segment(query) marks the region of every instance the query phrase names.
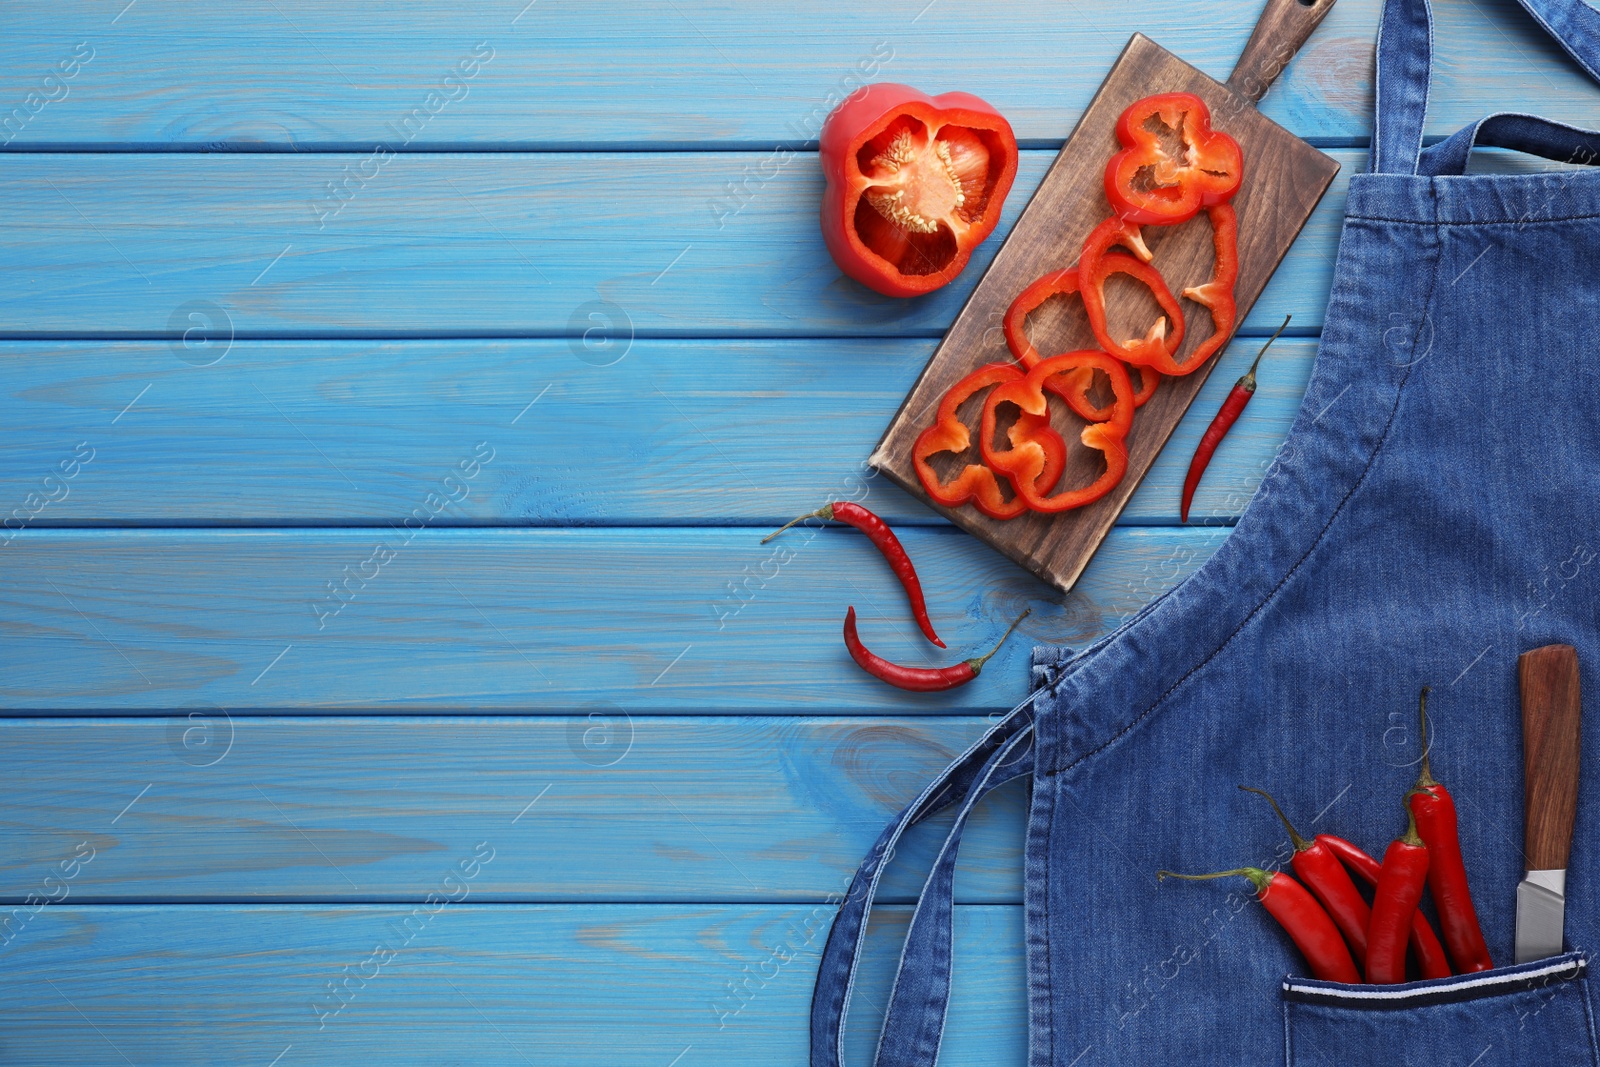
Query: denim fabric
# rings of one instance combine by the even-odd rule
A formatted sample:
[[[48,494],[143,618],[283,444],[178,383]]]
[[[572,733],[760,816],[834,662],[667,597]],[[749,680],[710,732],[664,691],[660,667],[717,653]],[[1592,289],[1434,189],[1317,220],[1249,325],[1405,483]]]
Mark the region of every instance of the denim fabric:
[[[1581,788],[1565,919],[1570,956],[1512,969],[1515,886],[1522,873],[1522,754],[1516,656],[1557,640],[1577,646],[1589,689],[1600,657],[1600,361],[1600,170],[1505,176],[1462,175],[1472,144],[1507,144],[1571,162],[1592,162],[1596,135],[1523,116],[1498,117],[1422,151],[1432,23],[1426,0],[1387,0],[1380,34],[1373,172],[1353,177],[1326,322],[1312,378],[1297,422],[1239,524],[1209,562],[1110,636],[1080,652],[1037,652],[1034,696],[951,767],[888,829],[856,878],[823,955],[812,1012],[812,1067],[838,1067],[843,1014],[876,878],[903,829],[944,804],[970,806],[991,786],[1031,769],[1033,791],[1025,860],[1031,1067],[1149,1064],[1600,1065],[1585,959],[1600,935],[1599,789]],[[1423,683],[1432,683],[1433,772],[1454,791],[1477,909],[1498,970],[1385,990],[1316,982],[1245,883],[1157,883],[1153,871],[1282,865],[1289,857],[1283,831],[1263,802],[1234,788],[1241,783],[1273,789],[1303,832],[1338,832],[1377,853],[1405,827],[1401,796],[1416,774],[1415,698]],[[880,1042],[878,1067],[931,1067],[942,1030],[950,969],[950,891],[960,820],[919,903]],[[1589,71],[1600,71],[1600,13],[1580,0],[1521,0]],[[1590,723],[1583,764],[1595,767],[1600,729]]]

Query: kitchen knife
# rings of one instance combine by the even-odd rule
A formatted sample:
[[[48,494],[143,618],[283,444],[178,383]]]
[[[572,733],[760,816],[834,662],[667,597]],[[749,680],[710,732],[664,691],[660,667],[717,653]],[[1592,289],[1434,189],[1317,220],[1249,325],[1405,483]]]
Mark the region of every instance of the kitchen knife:
[[[1565,883],[1575,815],[1579,775],[1581,710],[1578,660],[1573,646],[1557,644],[1526,652],[1519,659],[1525,767],[1525,838],[1526,876],[1517,889],[1515,960],[1518,964],[1561,954],[1564,944]]]

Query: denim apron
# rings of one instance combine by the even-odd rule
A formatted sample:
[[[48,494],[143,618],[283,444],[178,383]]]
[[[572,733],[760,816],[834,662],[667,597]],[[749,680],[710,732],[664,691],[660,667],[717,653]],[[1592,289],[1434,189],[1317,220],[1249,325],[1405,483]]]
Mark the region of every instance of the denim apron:
[[[1422,143],[1432,40],[1427,0],[1386,0],[1379,37],[1372,172],[1353,177],[1325,327],[1307,396],[1289,436],[1230,538],[1191,576],[1086,650],[1037,649],[1034,694],[928,786],[884,832],[854,878],[821,957],[810,1022],[812,1067],[841,1067],[843,1019],[881,870],[906,828],[946,806],[956,817],[912,917],[878,1046],[877,1067],[931,1067],[938,1055],[951,979],[954,863],[968,814],[988,790],[1022,776],[1033,785],[1024,864],[1030,1067],[1146,1064],[1599,1065],[1586,956],[1600,942],[1599,783],[1583,783],[1569,870],[1565,956],[1512,967],[1515,887],[1522,874],[1522,757],[1517,655],[1552,641],[1576,645],[1590,693],[1600,653],[1600,173],[1591,167],[1501,176],[1463,174],[1473,146],[1507,147],[1578,165],[1600,161],[1600,135],[1522,115],[1494,115],[1425,150]],[[1416,693],[1431,683],[1432,771],[1456,796],[1473,895],[1496,970],[1387,988],[1317,981],[1244,882],[1157,883],[1158,867],[1196,872],[1287,863],[1286,835],[1264,802],[1235,788],[1242,783],[1272,789],[1303,833],[1337,832],[1378,855],[1405,827],[1401,796],[1417,774]],[[1579,0],[1520,0],[1587,72],[1600,79],[1600,12]],[[1597,767],[1600,723],[1584,730],[1584,767]]]

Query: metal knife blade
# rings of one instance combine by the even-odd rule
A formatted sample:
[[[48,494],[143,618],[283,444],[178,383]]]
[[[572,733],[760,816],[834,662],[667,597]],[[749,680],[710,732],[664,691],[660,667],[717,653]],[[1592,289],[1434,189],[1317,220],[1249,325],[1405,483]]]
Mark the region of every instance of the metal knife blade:
[[[1543,959],[1561,954],[1564,946],[1564,896],[1565,870],[1529,871],[1517,888],[1515,960],[1518,964]]]
[[[1579,667],[1575,650],[1567,645],[1549,645],[1523,654],[1519,659],[1524,743],[1526,876],[1517,888],[1515,959],[1518,964],[1561,954],[1564,947],[1565,882],[1575,814],[1579,772],[1581,700],[1579,686]]]

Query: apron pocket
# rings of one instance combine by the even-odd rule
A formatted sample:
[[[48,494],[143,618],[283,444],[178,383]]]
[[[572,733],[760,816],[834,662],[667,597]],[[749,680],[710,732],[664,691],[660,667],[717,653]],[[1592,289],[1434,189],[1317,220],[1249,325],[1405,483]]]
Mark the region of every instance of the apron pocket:
[[[1492,1067],[1595,1065],[1597,1052],[1588,997],[1585,958],[1577,952],[1545,960],[1463,976],[1391,986],[1354,985],[1298,978],[1284,980],[1285,1052],[1288,1067],[1361,1063],[1419,1067],[1452,1064]]]

